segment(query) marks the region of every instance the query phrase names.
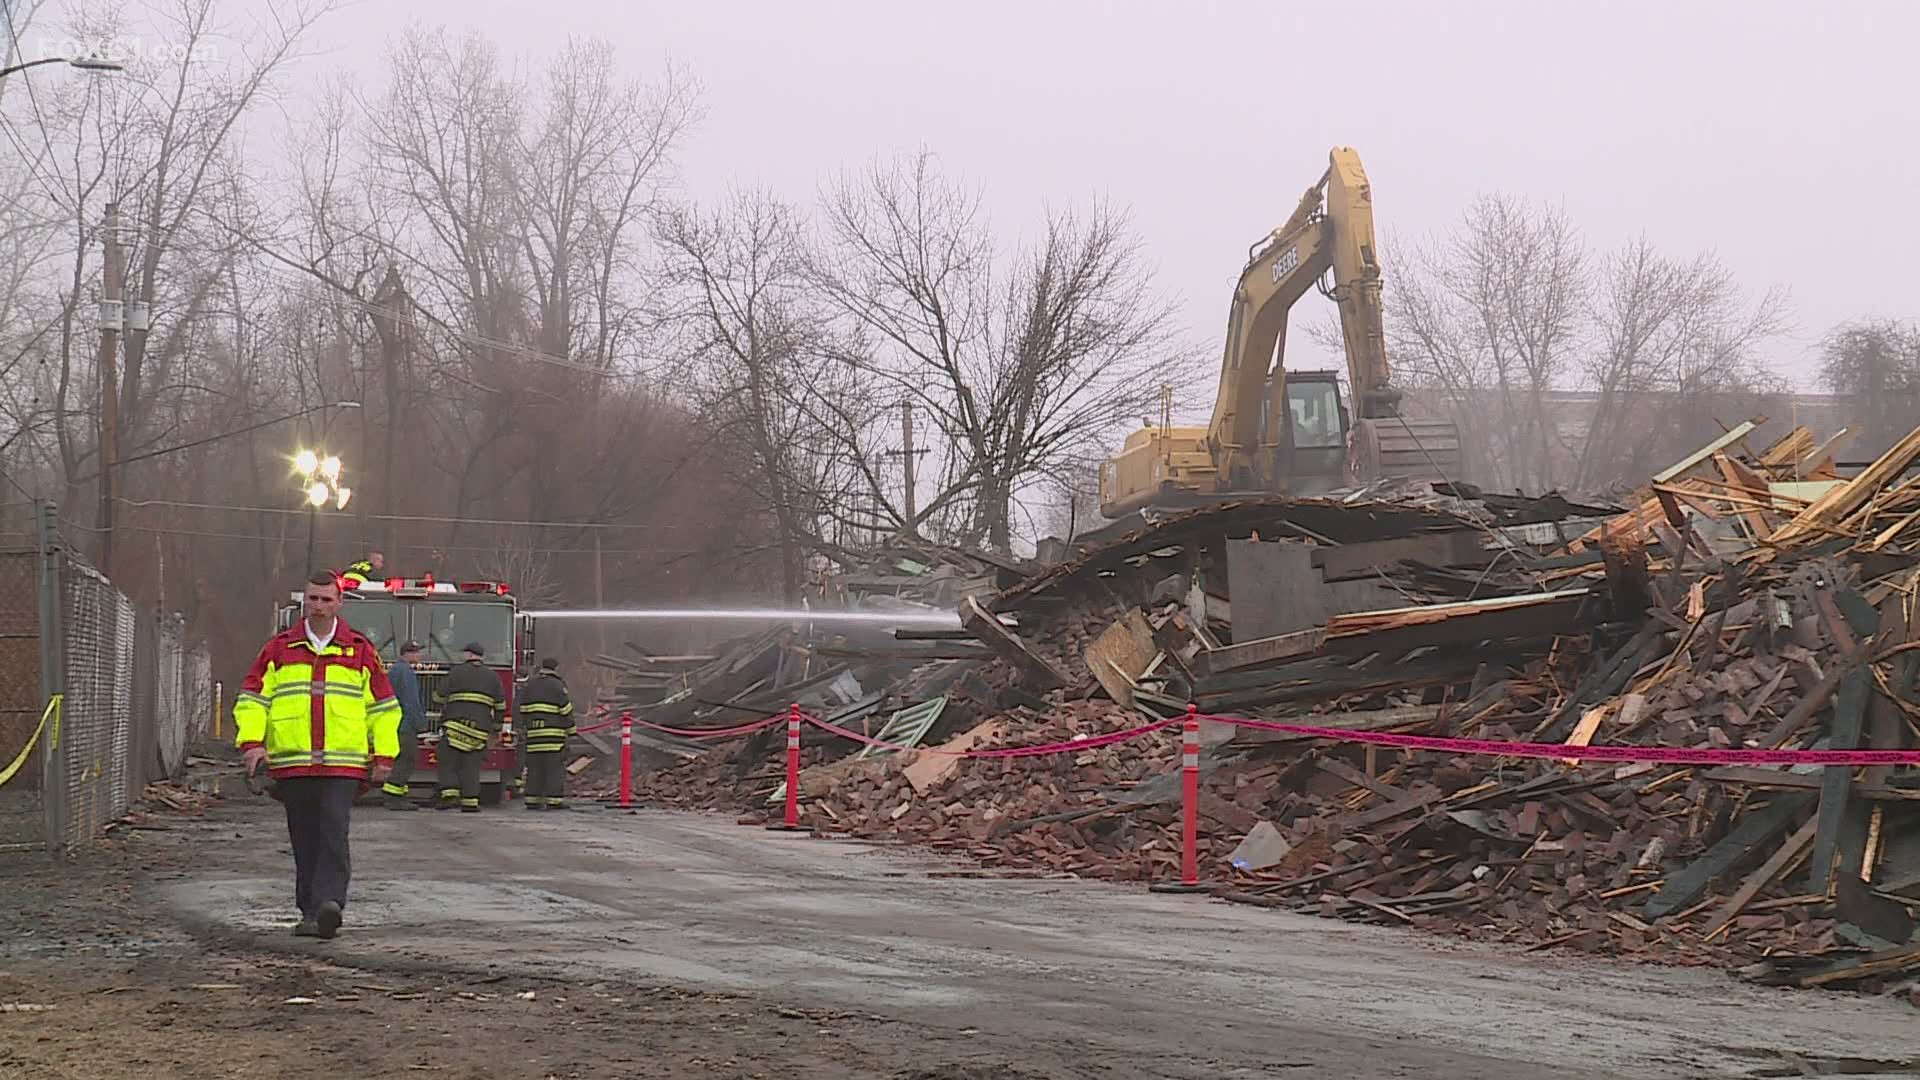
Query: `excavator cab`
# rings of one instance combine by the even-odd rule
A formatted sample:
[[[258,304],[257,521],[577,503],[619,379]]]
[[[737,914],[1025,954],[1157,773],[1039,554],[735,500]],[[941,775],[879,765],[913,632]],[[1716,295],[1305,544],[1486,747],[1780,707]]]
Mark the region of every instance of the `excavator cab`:
[[[1348,457],[1350,417],[1343,400],[1337,371],[1293,371],[1284,374],[1285,417],[1270,416],[1273,398],[1269,376],[1268,415],[1263,418],[1263,428],[1271,434],[1262,442],[1271,447],[1275,458],[1270,475],[1287,478],[1287,490],[1297,494],[1314,494],[1333,490],[1349,482]],[[1273,425],[1277,418],[1283,426],[1277,431]]]

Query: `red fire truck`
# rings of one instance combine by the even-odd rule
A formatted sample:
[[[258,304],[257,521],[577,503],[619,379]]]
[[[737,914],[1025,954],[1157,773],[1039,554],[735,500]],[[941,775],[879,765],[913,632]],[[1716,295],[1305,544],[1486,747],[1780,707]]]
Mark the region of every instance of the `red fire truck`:
[[[430,575],[420,578],[393,578],[365,583],[345,593],[341,614],[348,624],[371,639],[388,665],[397,660],[400,646],[410,639],[420,642],[425,652],[417,667],[427,711],[427,730],[420,735],[419,761],[409,781],[416,794],[437,789],[437,746],[440,736],[440,717],[432,695],[451,667],[463,660],[461,651],[467,643],[479,643],[486,649],[482,662],[498,673],[508,707],[498,739],[482,759],[482,803],[497,804],[519,768],[512,711],[516,685],[528,676],[534,660],[532,620],[521,614],[508,584],[496,582],[437,582]],[[276,623],[283,630],[300,618],[300,593],[293,593],[293,603],[278,610]]]

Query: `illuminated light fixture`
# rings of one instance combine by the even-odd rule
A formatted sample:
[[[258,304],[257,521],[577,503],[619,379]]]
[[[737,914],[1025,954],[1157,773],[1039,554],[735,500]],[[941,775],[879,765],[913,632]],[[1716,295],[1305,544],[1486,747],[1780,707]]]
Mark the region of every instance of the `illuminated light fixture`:
[[[340,477],[342,465],[340,457],[331,455],[319,462],[319,474],[330,483],[337,483]]]
[[[331,497],[331,491],[325,483],[316,481],[306,489],[307,498],[310,506],[317,508],[325,505]]]
[[[319,470],[320,464],[318,456],[313,450],[301,450],[294,456],[294,464],[296,471],[305,476],[311,477]]]
[[[345,487],[337,488],[336,509],[343,510],[345,509],[352,495],[352,489]]]

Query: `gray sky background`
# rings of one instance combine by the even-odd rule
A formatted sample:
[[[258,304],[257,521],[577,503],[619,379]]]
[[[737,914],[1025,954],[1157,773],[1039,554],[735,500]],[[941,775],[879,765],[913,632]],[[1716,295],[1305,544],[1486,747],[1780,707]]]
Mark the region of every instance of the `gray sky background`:
[[[1835,322],[1865,316],[1920,316],[1911,246],[1920,224],[1912,59],[1920,6],[1906,3],[1373,3],[1369,4],[980,2],[965,5],[861,2],[624,4],[605,0],[391,0],[357,5],[327,25],[321,67],[343,65],[373,77],[386,39],[414,21],[486,30],[509,52],[534,63],[571,35],[610,38],[635,74],[650,74],[669,55],[698,76],[706,116],[680,158],[688,195],[712,198],[732,183],[758,184],[803,201],[834,171],[924,144],[983,194],[996,222],[1009,232],[1032,226],[1044,206],[1102,196],[1129,208],[1197,340],[1216,342],[1247,245],[1285,218],[1336,142],[1357,147],[1374,183],[1380,227],[1405,239],[1447,226],[1479,190],[1499,190],[1562,204],[1597,247],[1643,232],[1670,254],[1715,249],[1755,296],[1771,284],[1788,287],[1798,333],[1775,344],[1771,360],[1799,385],[1812,386],[1812,345]],[[1295,334],[1289,366],[1338,363]],[[1295,327],[1324,317],[1326,302],[1312,295],[1296,310]]]

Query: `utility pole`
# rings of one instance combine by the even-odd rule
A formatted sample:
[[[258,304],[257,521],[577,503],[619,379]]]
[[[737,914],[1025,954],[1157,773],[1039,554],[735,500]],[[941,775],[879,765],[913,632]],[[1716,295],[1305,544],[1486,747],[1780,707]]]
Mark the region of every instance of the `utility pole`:
[[[914,444],[913,405],[911,400],[903,400],[901,404],[903,448],[899,451],[888,451],[889,456],[896,455],[902,457],[904,469],[904,498],[903,502],[905,522],[902,532],[904,536],[914,536],[917,532],[916,478],[915,463],[916,455],[926,453],[926,449],[916,449]]]
[[[97,364],[100,378],[99,483],[100,572],[110,577],[114,537],[114,463],[118,458],[118,426],[119,422],[117,364],[120,334],[124,323],[124,254],[119,241],[119,203],[110,201],[106,206],[103,224],[103,284],[98,323],[101,335]]]
[[[594,529],[594,564],[593,569],[594,601],[596,610],[605,611],[602,543],[601,530]],[[596,634],[599,653],[604,654],[608,652],[606,625],[604,620],[596,620]]]

